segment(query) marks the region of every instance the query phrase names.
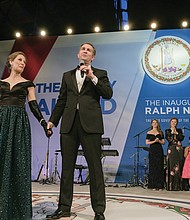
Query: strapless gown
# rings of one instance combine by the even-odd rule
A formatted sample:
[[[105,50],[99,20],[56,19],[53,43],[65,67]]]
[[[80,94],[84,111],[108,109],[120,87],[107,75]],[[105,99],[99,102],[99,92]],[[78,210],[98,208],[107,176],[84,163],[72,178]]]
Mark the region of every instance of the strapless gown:
[[[9,83],[0,81],[0,220],[26,220],[31,219],[32,215],[31,194],[31,132],[30,125],[27,113],[25,110],[25,106],[26,98],[28,94],[27,87],[34,87],[34,84],[30,81],[23,82],[16,84],[11,90]]]
[[[164,187],[164,157],[163,148],[161,144],[157,142],[150,144],[149,155],[149,164],[148,183],[148,188],[153,189],[163,189]],[[165,138],[159,134],[155,135],[151,134],[147,134],[146,139],[147,139],[151,141],[156,140],[154,139],[158,138],[161,140]]]

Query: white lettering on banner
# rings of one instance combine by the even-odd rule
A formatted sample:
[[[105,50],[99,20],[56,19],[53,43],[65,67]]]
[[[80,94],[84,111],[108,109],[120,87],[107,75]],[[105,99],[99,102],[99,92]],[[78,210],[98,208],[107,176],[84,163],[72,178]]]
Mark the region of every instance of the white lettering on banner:
[[[178,107],[166,107],[162,108],[164,107],[158,107],[160,108],[156,107],[150,108],[151,107],[146,107],[145,110],[145,115],[166,115],[171,113],[174,114],[179,114],[180,112],[180,108]]]
[[[190,114],[190,107],[186,107],[188,108],[184,107],[183,110],[183,114],[187,114],[185,113]]]
[[[152,99],[146,99],[145,102],[146,106],[163,106],[161,105],[166,106],[186,106],[190,105],[190,99],[165,99],[161,100],[157,99],[156,100]]]
[[[181,99],[183,100],[178,99],[180,100],[163,100],[162,103],[164,105],[168,105],[173,106],[171,105],[175,106],[179,106],[184,105],[182,106],[189,105],[190,105],[190,100],[188,99]]]
[[[160,106],[160,100],[145,100],[147,106]]]
[[[173,97],[165,99],[162,98],[158,99],[158,98],[154,100],[155,99],[150,98],[149,100],[146,96],[146,99],[144,100],[145,104],[145,110],[144,108],[145,115],[150,115],[148,116],[155,115],[166,115],[164,116],[171,115],[180,115],[180,114],[184,116],[186,115],[190,115],[190,99],[189,97],[178,99],[173,99]]]

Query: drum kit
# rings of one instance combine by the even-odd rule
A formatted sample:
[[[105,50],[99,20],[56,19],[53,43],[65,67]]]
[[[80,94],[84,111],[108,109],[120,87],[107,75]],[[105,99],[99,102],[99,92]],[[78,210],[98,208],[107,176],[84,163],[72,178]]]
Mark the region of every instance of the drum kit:
[[[128,186],[142,186],[143,188],[147,188],[148,184],[148,176],[147,169],[148,171],[147,159],[148,158],[144,157],[143,170],[144,174],[143,175],[143,181],[139,176],[139,150],[144,150],[148,152],[149,152],[149,147],[145,146],[139,146],[135,147],[137,150],[137,152],[130,156],[130,158],[134,157],[133,171],[133,175],[131,179],[129,181],[127,185]]]

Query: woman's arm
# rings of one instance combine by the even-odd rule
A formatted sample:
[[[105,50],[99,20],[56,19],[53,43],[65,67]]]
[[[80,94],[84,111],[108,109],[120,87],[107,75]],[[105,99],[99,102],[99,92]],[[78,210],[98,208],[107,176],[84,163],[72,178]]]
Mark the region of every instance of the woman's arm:
[[[166,139],[169,143],[173,141],[174,139],[174,134],[171,133],[171,129],[166,129],[165,132],[165,137]]]
[[[190,146],[187,146],[184,151],[184,157],[186,158],[189,153],[190,149]]]

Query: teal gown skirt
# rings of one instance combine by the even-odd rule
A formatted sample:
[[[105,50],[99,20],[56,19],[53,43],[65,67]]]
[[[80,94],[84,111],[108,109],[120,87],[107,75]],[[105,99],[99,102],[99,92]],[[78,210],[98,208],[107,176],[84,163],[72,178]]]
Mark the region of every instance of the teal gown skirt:
[[[0,106],[0,220],[28,220],[32,218],[31,191],[31,131],[28,116],[24,108],[20,107],[12,106]]]

